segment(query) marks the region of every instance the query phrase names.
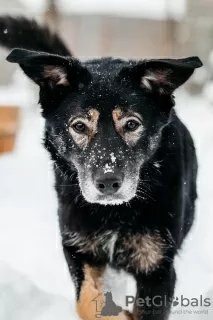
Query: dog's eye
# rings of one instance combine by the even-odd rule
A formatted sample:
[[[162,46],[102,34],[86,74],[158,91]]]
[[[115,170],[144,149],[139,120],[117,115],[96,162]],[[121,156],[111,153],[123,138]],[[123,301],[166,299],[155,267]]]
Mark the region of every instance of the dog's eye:
[[[129,120],[125,125],[125,127],[124,127],[126,131],[135,131],[139,126],[140,125],[139,122],[138,122],[135,120]]]
[[[87,129],[86,125],[82,122],[80,121],[77,122],[72,125],[72,128],[78,133],[85,133]]]

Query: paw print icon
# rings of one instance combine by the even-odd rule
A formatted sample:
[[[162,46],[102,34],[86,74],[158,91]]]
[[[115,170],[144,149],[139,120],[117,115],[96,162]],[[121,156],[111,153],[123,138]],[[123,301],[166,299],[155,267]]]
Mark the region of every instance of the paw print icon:
[[[175,297],[173,300],[173,306],[175,307],[179,305],[179,301],[178,297]]]

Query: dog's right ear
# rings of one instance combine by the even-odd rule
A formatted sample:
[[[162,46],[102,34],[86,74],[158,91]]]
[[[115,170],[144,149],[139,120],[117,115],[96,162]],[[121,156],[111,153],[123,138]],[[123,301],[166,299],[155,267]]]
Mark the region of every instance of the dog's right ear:
[[[89,81],[90,76],[88,70],[83,67],[78,60],[69,57],[65,57],[57,55],[41,52],[32,51],[23,49],[15,49],[7,56],[7,61],[14,63],[18,63],[28,77],[30,78],[41,87],[55,88],[60,86],[63,87],[71,85],[77,88],[80,83],[84,85],[86,81]]]
[[[192,75],[196,68],[200,68],[203,65],[201,61],[198,57],[190,57],[182,59],[156,59],[140,61],[128,67],[122,68],[120,75],[127,77],[147,92],[151,94],[157,94],[161,96],[170,95],[179,87],[185,83]]]

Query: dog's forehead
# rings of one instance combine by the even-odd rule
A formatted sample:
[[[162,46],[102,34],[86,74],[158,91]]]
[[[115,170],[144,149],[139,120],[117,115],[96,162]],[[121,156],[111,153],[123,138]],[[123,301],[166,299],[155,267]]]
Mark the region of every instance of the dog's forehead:
[[[95,89],[95,93],[96,93],[101,90],[100,95],[105,95],[115,93],[118,89],[119,88],[115,86],[120,84],[119,77],[120,72],[123,68],[131,65],[130,61],[121,60],[121,59],[106,58],[102,58],[102,59],[93,60],[91,61],[87,61],[84,65],[87,69],[91,75],[91,80],[89,88],[91,90]]]
[[[70,106],[68,112],[70,120],[72,118],[81,117],[81,116],[86,118],[90,121],[96,121],[99,123],[106,122],[104,123],[114,122],[122,119],[129,116],[138,115],[139,118],[143,118],[143,114],[142,110],[143,110],[138,102],[135,103],[130,100],[123,100],[109,95],[101,95],[98,90],[91,100],[90,97],[84,102],[74,106]]]
[[[106,75],[108,73],[112,73],[113,71],[118,72],[124,67],[126,66],[130,66],[132,63],[131,61],[127,60],[112,58],[102,58],[98,59],[95,59],[86,61],[83,63],[82,63],[89,71],[92,75],[100,75],[100,76],[104,74]]]
[[[141,103],[141,95],[137,94],[131,87],[125,86],[119,82],[118,75],[122,68],[131,65],[131,61],[127,61],[119,59],[107,58],[98,59],[84,62],[83,66],[87,68],[91,74],[91,80],[88,86],[86,87],[84,92],[77,97],[77,99],[69,104],[69,110],[73,115],[82,114],[87,115],[91,109],[97,110],[100,116],[99,121],[103,118],[108,119],[115,117],[119,112],[113,114],[114,110],[121,110],[119,111],[126,112],[130,110],[140,113],[142,111],[140,107]]]
[[[116,122],[121,120],[136,115],[139,119],[143,118],[140,112],[138,112],[138,109],[133,108],[129,108],[127,104],[127,106],[118,105],[116,104],[112,104],[107,107],[104,108],[103,106],[93,104],[84,108],[80,109],[79,107],[78,112],[71,112],[71,114],[70,119],[75,118],[80,118],[82,117],[87,119],[88,121],[93,122],[104,122],[108,123],[108,119],[111,123],[111,121]]]

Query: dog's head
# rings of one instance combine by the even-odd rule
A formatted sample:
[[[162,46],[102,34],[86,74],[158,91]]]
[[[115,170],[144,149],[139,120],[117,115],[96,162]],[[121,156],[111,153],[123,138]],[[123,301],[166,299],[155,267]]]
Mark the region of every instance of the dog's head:
[[[174,103],[172,95],[175,89],[184,83],[192,74],[195,68],[201,67],[202,63],[197,57],[175,60],[170,59],[166,60],[126,61],[117,59],[105,58],[80,63],[79,61],[70,57],[63,57],[40,52],[34,52],[21,49],[14,49],[8,57],[8,61],[18,63],[29,77],[40,86],[40,100],[43,114],[46,120],[46,130],[48,134],[48,139],[53,146],[58,158],[66,162],[67,166],[73,167],[77,171],[80,188],[83,195],[87,202],[108,205],[120,204],[129,201],[135,197],[138,185],[140,170],[145,162],[150,158],[159,146],[162,128],[168,124],[170,117],[170,112]]]

